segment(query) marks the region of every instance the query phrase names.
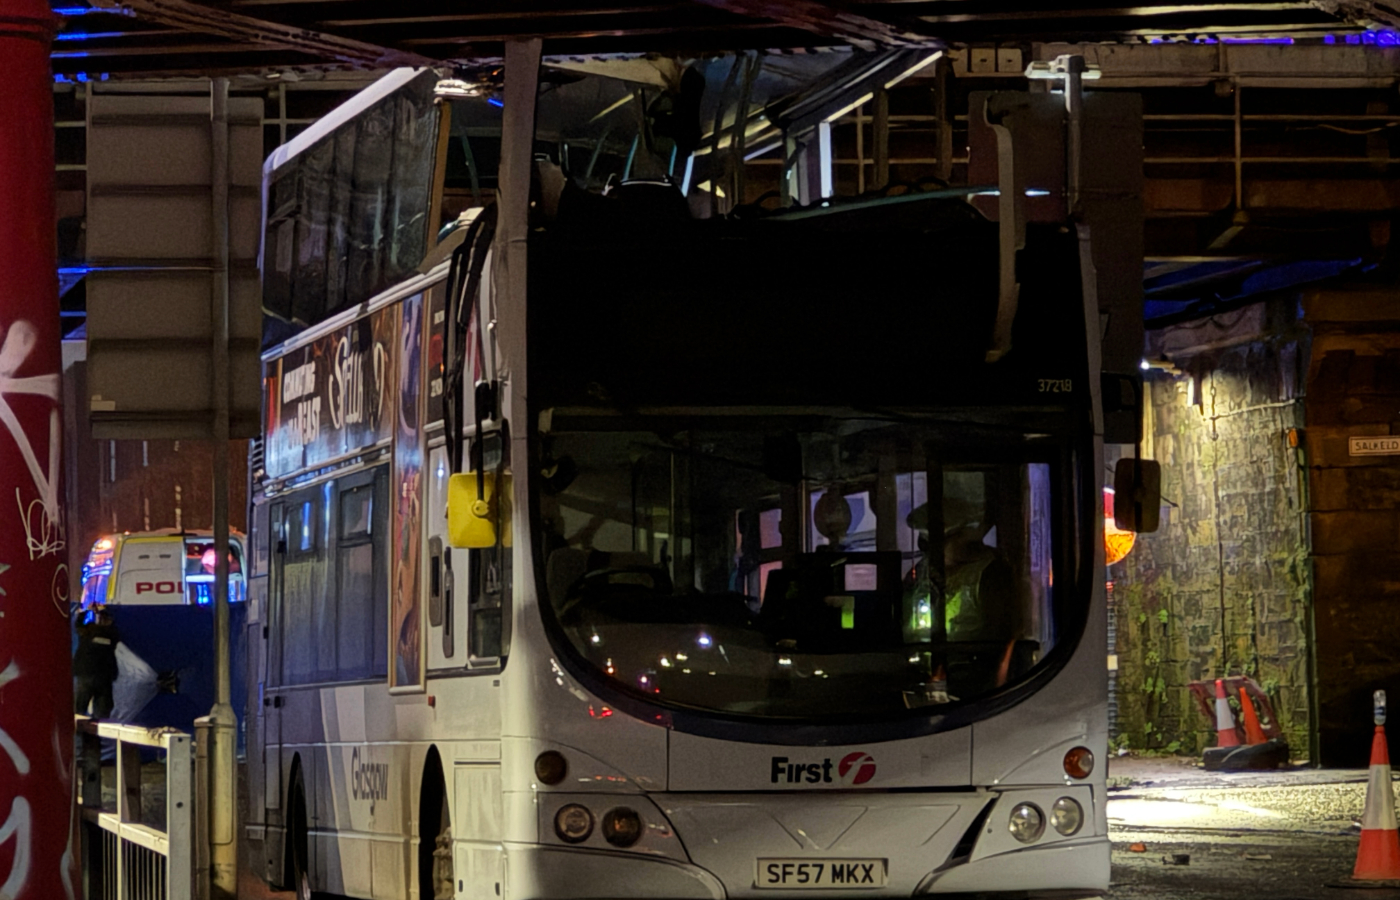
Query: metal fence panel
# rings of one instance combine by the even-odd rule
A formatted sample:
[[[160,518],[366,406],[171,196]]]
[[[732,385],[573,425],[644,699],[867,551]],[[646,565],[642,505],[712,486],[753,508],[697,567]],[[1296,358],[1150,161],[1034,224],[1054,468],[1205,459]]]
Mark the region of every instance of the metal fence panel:
[[[84,824],[84,893],[87,900],[190,900],[194,894],[194,865],[195,841],[193,747],[190,735],[167,728],[150,729],[96,721],[78,715],[76,727],[83,740],[81,794],[78,800]],[[142,747],[164,750],[164,804],[159,810],[147,809],[142,787]],[[116,741],[116,809],[105,809],[102,800],[101,765],[101,739]],[[153,818],[159,822],[159,827],[150,823]]]

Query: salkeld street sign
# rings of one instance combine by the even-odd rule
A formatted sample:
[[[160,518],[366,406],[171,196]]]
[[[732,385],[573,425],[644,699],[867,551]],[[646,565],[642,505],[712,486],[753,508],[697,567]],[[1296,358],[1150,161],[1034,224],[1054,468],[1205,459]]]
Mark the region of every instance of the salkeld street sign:
[[[1372,436],[1358,437],[1354,436],[1349,438],[1349,456],[1400,455],[1400,436]]]

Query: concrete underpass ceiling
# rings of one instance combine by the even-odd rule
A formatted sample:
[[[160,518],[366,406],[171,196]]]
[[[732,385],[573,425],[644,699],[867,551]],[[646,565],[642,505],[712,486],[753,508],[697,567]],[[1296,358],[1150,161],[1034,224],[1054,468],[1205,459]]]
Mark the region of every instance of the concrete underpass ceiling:
[[[505,39],[541,36],[547,57],[653,53],[690,57],[729,49],[802,50],[846,44],[865,48],[1041,41],[1097,42],[1102,41],[1323,39],[1325,35],[1400,27],[1400,10],[1366,0],[1216,0],[1124,6],[1096,0],[1062,8],[1027,9],[1017,0],[748,0],[488,0],[466,4],[453,0],[223,0],[219,3],[190,0],[50,0],[63,22],[52,54],[58,77],[202,75],[317,69],[380,69],[391,66],[436,64],[478,66],[500,56]]]

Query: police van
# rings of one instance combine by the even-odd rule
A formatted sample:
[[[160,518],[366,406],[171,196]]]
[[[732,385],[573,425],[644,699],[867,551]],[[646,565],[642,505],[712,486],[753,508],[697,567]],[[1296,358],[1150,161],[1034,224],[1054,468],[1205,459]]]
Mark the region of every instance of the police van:
[[[73,620],[80,623],[96,605],[104,606],[118,630],[118,676],[115,686],[112,719],[150,727],[169,726],[189,730],[195,718],[208,714],[213,704],[216,674],[213,668],[214,579],[217,554],[212,533],[166,529],[155,531],[103,535],[94,543],[82,570],[82,590]],[[243,675],[242,627],[245,617],[244,536],[229,533],[229,575],[230,625],[235,645],[231,654],[233,695],[232,702],[241,723],[246,692]]]

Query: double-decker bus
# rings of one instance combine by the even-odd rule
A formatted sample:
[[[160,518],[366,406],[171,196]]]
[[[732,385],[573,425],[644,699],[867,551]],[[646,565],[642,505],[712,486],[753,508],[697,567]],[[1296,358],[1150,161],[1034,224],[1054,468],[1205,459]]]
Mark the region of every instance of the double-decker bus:
[[[613,195],[541,203],[529,237],[528,304],[509,310],[493,279],[492,207],[477,215],[453,256],[270,347],[264,355],[266,431],[253,486],[249,635],[260,647],[251,688],[248,839],[268,880],[308,896],[314,890],[367,898],[685,898],[967,895],[1089,897],[1108,888],[1109,846],[1105,808],[1106,688],[1097,309],[1086,310],[1081,235],[1059,224],[1028,227],[1009,353],[989,353],[999,307],[998,230],[957,197],[698,221],[662,195],[674,186],[622,184]]]

